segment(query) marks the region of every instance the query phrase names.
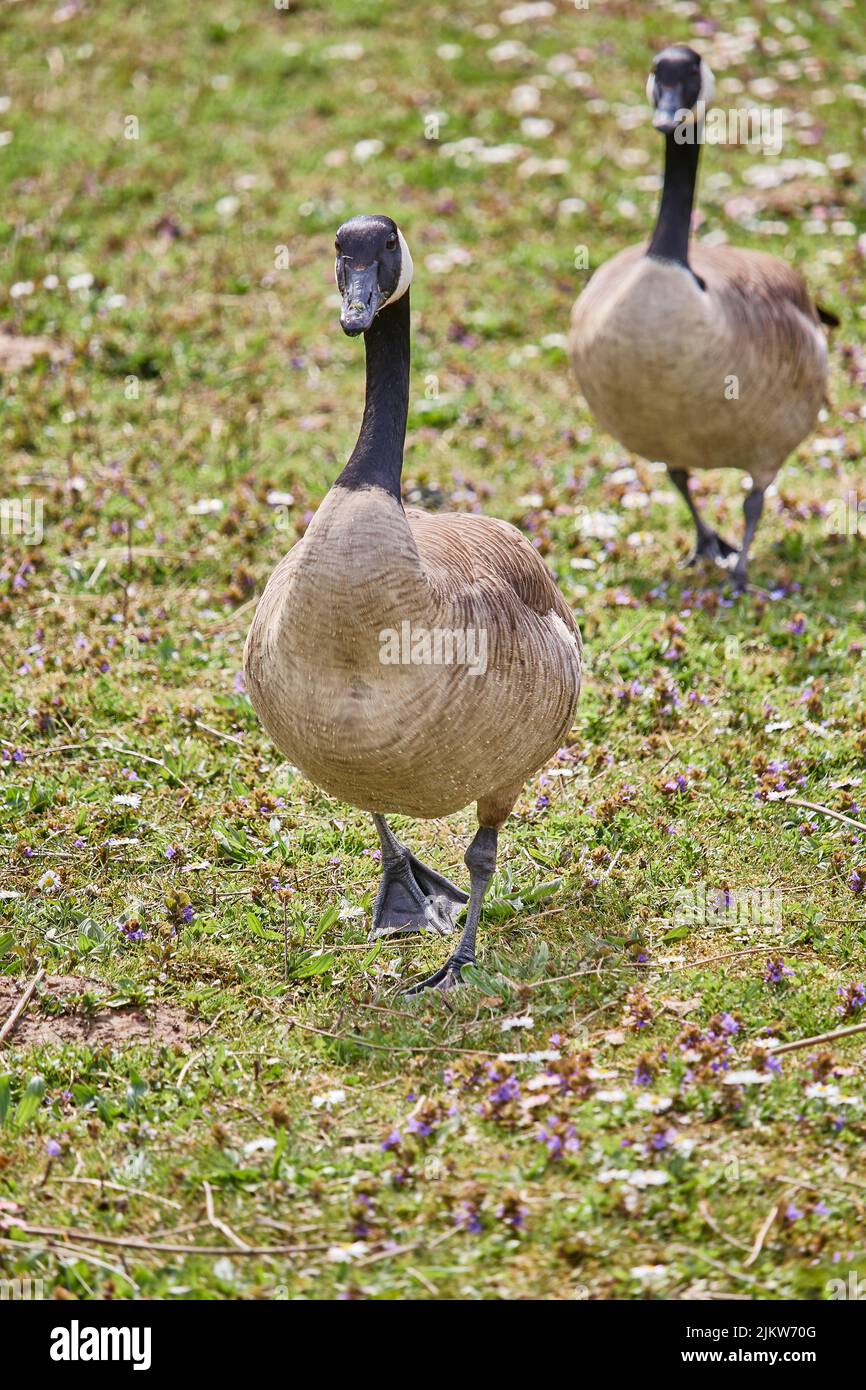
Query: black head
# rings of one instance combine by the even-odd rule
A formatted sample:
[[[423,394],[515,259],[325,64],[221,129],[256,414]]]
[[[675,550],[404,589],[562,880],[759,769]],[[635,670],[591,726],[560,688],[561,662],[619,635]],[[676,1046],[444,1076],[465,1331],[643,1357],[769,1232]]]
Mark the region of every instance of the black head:
[[[336,254],[335,277],[343,298],[340,321],[345,334],[355,336],[369,329],[377,313],[388,303],[400,298],[408,289],[413,273],[412,261],[405,241],[396,224],[389,216],[357,216],[343,224],[337,232],[335,243]]]
[[[647,96],[654,110],[653,126],[665,134],[671,134],[681,123],[694,118],[699,101],[705,105],[711,100],[714,88],[714,79],[709,68],[696,51],[685,45],[672,45],[656,55],[647,85]]]

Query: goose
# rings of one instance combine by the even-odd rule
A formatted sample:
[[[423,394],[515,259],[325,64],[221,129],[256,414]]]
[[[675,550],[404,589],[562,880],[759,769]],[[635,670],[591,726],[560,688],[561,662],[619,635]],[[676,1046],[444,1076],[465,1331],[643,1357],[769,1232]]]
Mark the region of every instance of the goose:
[[[389,216],[362,216],[347,221],[337,232],[335,276],[342,298],[341,327],[349,337],[365,336],[366,400],[356,447],[304,533],[274,570],[260,599],[244,647],[244,674],[252,705],[275,746],[326,793],[370,813],[380,842],[382,877],[373,908],[371,937],[428,929],[448,933],[468,900],[464,932],[444,966],[407,993],[458,984],[463,966],[475,961],[477,930],[485,893],[495,868],[498,836],[524,784],[560,747],[572,724],[581,681],[582,645],[576,622],[538,553],[517,529],[503,521],[475,514],[432,514],[402,505],[401,478],[409,396],[411,255],[402,232]],[[470,896],[415,857],[390,829],[387,815],[438,819],[476,802],[478,829],[463,858],[470,875]]]
[[[827,391],[827,342],[820,322],[837,323],[835,316],[816,308],[799,271],[768,253],[725,247],[690,246],[689,237],[704,113],[714,91],[713,73],[693,48],[675,44],[656,55],[646,90],[654,111],[653,124],[665,137],[664,183],[656,224],[649,243],[625,249],[597,270],[573,307],[569,345],[572,367],[585,399],[601,425],[632,452],[666,464],[671,479],[688,506],[697,534],[689,565],[703,558],[732,570],[734,592],[741,593],[747,588],[749,552],[762,514],[765,493],[785,459],[812,429]],[[688,489],[690,469],[744,468],[752,482],[744,501],[744,537],[739,551],[704,522]]]

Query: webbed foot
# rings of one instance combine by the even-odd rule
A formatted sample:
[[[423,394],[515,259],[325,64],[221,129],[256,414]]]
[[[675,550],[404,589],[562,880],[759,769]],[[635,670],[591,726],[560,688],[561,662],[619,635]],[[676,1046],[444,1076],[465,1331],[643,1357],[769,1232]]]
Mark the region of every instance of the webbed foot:
[[[681,568],[689,568],[695,566],[701,561],[706,561],[727,569],[730,557],[739,555],[737,548],[728,542],[715,531],[708,530],[699,536],[693,551],[681,564]]]
[[[373,909],[370,940],[375,941],[381,937],[427,930],[444,936],[453,932],[460,910],[469,900],[468,896],[447,878],[423,863],[400,842],[386,826],[383,818],[375,817],[382,844],[382,876]]]

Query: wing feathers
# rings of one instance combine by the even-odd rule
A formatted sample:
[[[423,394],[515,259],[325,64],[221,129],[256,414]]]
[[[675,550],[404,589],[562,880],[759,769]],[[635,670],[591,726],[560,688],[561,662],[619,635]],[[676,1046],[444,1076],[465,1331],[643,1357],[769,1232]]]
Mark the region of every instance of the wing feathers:
[[[407,515],[425,569],[432,583],[447,600],[457,603],[465,595],[480,588],[495,600],[497,589],[503,598],[516,599],[533,614],[543,618],[552,611],[580,641],[577,625],[555,581],[537,552],[516,527],[499,519],[471,514],[454,513],[439,515],[408,508]]]

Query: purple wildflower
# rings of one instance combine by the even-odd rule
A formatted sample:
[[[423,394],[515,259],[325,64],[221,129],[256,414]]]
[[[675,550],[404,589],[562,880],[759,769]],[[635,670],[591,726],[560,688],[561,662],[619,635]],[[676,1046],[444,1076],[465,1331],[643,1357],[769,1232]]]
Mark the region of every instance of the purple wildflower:
[[[838,986],[837,995],[842,1001],[837,1009],[838,1014],[844,1018],[859,1013],[866,1004],[866,985],[862,981],[846,986]]]
[[[579,1143],[574,1126],[561,1120],[551,1119],[542,1124],[539,1128],[537,1135],[538,1140],[546,1146],[549,1158],[558,1159],[565,1152],[573,1152],[579,1148]]]
[[[482,1230],[482,1225],[479,1212],[476,1206],[468,1201],[463,1201],[454,1217],[455,1225],[471,1234],[480,1234]]]
[[[432,1132],[432,1126],[419,1116],[411,1116],[407,1124],[407,1129],[409,1133],[417,1135],[421,1137],[428,1137]]]
[[[785,978],[793,977],[795,973],[793,969],[785,965],[783,958],[779,956],[773,956],[768,959],[763,978],[765,983],[773,985],[780,985]]]

